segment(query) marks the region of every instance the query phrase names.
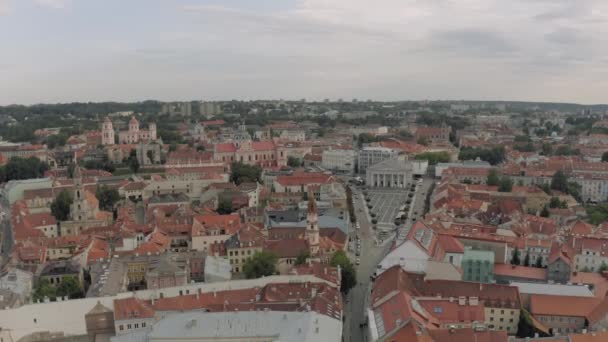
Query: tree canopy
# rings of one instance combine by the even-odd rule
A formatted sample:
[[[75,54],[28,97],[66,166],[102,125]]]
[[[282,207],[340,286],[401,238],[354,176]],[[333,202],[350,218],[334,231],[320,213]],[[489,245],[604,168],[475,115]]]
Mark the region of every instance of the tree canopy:
[[[53,286],[47,279],[41,279],[34,290],[33,298],[35,301],[39,300],[43,301],[45,297],[53,301],[58,297],[62,297],[67,296],[71,299],[84,297],[84,293],[82,288],[78,281],[75,277],[63,277],[61,281],[57,286]]]
[[[120,197],[118,190],[114,188],[111,188],[105,185],[97,186],[96,193],[96,197],[98,200],[100,209],[108,211],[114,211],[114,205],[119,201]]]
[[[251,259],[247,260],[243,267],[246,278],[250,279],[263,277],[272,275],[276,273],[276,266],[278,258],[274,253],[266,251],[262,251],[255,254]]]
[[[504,161],[505,153],[504,147],[500,146],[501,147],[486,148],[470,147],[466,147],[461,149],[459,155],[459,160],[475,160],[478,158],[489,163],[493,165],[497,165]]]
[[[63,190],[54,200],[51,204],[51,212],[54,217],[59,221],[64,221],[68,219],[70,212],[70,207],[73,202],[73,199],[71,195],[67,190]]]
[[[431,165],[435,165],[439,163],[446,163],[450,161],[450,157],[448,153],[444,151],[440,152],[426,152],[418,154],[415,157],[416,160],[428,160],[430,166]]]
[[[46,172],[49,168],[48,164],[39,160],[38,158],[34,157],[27,158],[13,157],[8,162],[8,163],[0,168],[0,182],[7,182],[11,180],[17,180],[39,178],[43,177],[45,170]]]
[[[500,181],[498,185],[498,191],[501,192],[512,192],[513,182],[509,177],[505,176],[504,176],[500,178]]]
[[[340,265],[342,282],[341,283],[341,292],[347,294],[356,284],[356,270],[351,261],[343,250],[339,251],[335,252],[330,261],[331,266],[336,267]]]
[[[293,156],[289,156],[287,161],[287,165],[291,167],[298,167],[302,166],[302,160],[299,158]]]
[[[259,166],[248,165],[240,162],[234,162],[231,166],[231,173],[230,180],[238,185],[244,182],[260,182],[262,170]]]
[[[500,182],[500,177],[499,179],[498,173],[496,169],[491,169],[488,174],[486,181],[486,184],[489,186],[498,186]]]

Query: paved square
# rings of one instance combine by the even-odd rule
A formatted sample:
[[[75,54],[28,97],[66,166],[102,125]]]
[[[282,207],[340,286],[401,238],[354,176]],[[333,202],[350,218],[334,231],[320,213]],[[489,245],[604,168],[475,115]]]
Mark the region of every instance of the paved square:
[[[386,189],[371,189],[367,192],[371,201],[369,202],[373,207],[370,212],[376,213],[376,217],[379,226],[393,226],[397,214],[402,206],[405,205],[408,198],[409,191],[405,189],[392,190]]]

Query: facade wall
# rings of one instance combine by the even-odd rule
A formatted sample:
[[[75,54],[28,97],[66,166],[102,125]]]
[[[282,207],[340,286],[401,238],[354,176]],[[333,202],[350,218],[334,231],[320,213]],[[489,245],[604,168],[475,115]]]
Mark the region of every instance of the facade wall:
[[[516,333],[519,320],[520,313],[520,309],[503,308],[495,307],[485,307],[485,323],[487,327],[491,330],[506,330],[509,335],[512,335]]]
[[[549,264],[547,268],[547,279],[559,283],[567,283],[570,279],[571,270],[570,266],[561,259],[559,259]]]
[[[558,335],[564,335],[570,333],[580,333],[584,329],[586,321],[584,317],[567,316],[549,315],[533,315],[538,320],[544,325],[552,330],[553,334]]]

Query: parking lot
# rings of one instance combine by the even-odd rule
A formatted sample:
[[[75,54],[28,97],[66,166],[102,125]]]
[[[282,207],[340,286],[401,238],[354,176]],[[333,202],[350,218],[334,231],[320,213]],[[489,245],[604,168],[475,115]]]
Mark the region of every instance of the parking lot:
[[[378,228],[384,230],[394,228],[394,222],[400,208],[405,205],[408,198],[409,191],[405,189],[390,190],[388,189],[371,189],[367,191],[370,201],[368,202],[372,207],[370,214],[374,213],[378,223]]]

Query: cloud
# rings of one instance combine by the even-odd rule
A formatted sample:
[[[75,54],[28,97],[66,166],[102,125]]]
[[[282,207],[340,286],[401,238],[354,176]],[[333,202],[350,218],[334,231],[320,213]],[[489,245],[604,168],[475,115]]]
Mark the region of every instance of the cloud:
[[[282,0],[280,6],[269,0],[258,6],[255,2],[208,0],[104,0],[103,7],[92,1],[76,8],[78,21],[43,23],[23,39],[15,39],[7,45],[9,56],[2,56],[14,67],[9,75],[18,80],[3,88],[0,83],[0,102],[13,102],[13,98],[27,100],[43,94],[51,99],[136,99],[140,97],[166,99],[219,98],[323,98],[327,97],[393,99],[449,98],[547,100],[598,102],[603,100],[607,72],[608,0],[384,0],[371,7],[369,0]],[[69,5],[69,0],[29,0],[44,6],[58,8]],[[44,49],[36,46],[42,33],[58,39]],[[95,20],[105,14],[137,12],[137,16],[112,15],[110,24]],[[78,34],[60,30],[64,26],[83,28]],[[586,92],[571,92],[578,87]],[[26,17],[25,11],[14,11]]]
[[[12,0],[0,0],[0,15],[6,15],[12,13],[13,9],[13,4]]]
[[[56,9],[60,9],[65,8],[68,3],[71,0],[35,0],[39,5]]]

